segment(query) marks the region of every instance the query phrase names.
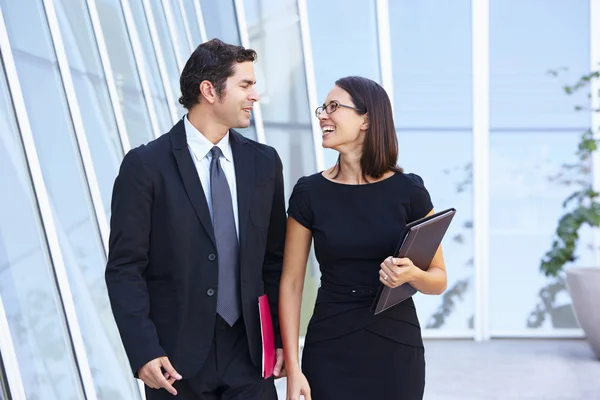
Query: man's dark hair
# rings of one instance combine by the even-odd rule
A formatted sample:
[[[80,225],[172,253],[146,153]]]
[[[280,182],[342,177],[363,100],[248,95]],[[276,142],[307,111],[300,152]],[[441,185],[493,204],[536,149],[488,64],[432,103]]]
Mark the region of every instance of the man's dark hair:
[[[225,43],[218,39],[213,39],[198,46],[188,60],[182,72],[180,79],[180,89],[182,94],[178,101],[188,110],[200,102],[200,83],[206,79],[214,86],[219,97],[221,99],[225,93],[225,83],[227,79],[234,74],[235,63],[240,63],[250,61],[255,61],[257,56],[254,50]]]
[[[381,178],[388,171],[402,172],[401,168],[396,165],[398,156],[398,145],[390,99],[384,89],[377,83],[367,78],[356,76],[348,76],[335,81],[335,85],[348,92],[355,107],[362,111],[355,111],[361,115],[368,114],[369,126],[363,142],[363,153],[360,161],[363,178],[367,176],[377,179]],[[338,157],[336,177],[342,168]]]

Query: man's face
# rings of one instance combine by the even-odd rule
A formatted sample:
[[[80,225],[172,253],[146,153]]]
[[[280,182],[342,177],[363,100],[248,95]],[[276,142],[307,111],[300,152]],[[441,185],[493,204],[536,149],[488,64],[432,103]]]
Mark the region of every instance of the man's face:
[[[247,128],[250,124],[251,111],[255,102],[260,98],[255,88],[256,80],[252,61],[234,64],[234,74],[226,80],[225,87],[223,91],[223,97],[215,103],[215,112],[223,124],[229,128]]]

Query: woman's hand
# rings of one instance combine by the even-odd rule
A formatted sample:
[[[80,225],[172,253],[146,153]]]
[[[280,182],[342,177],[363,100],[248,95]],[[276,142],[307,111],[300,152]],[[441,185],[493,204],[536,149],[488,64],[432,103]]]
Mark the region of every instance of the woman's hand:
[[[310,387],[306,378],[299,368],[295,368],[293,371],[288,370],[287,377],[287,393],[286,400],[300,400],[300,396],[303,395],[305,400],[311,400]]]
[[[380,265],[381,268],[379,272],[381,282],[385,285],[391,288],[397,287],[405,283],[409,283],[414,282],[423,271],[414,265],[412,261],[408,258],[395,258],[390,256],[383,261]]]

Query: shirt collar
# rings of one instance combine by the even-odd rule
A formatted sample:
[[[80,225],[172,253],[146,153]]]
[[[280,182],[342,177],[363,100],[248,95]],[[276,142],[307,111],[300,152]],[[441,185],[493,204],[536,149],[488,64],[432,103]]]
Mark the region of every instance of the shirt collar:
[[[215,145],[211,142],[197,129],[192,125],[188,118],[187,113],[184,117],[184,123],[188,145],[193,145],[192,149],[198,160],[199,160],[207,156]],[[229,130],[226,134],[216,145],[220,148],[225,159],[230,162],[232,161],[232,152],[229,140]]]

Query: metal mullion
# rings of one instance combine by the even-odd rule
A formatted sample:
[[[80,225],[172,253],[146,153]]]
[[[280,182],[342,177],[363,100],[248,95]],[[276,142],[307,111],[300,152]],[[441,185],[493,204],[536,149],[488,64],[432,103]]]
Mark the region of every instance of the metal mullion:
[[[4,21],[3,13],[0,7],[0,51],[4,65],[8,84],[20,132],[28,167],[32,181],[46,239],[52,261],[54,274],[59,291],[68,330],[83,389],[87,400],[92,400],[97,398],[85,347],[76,312],[72,293],[69,282],[51,207],[40,164],[17,72],[8,35]]]
[[[238,26],[238,30],[240,37],[240,41],[243,47],[249,48],[250,46],[247,23],[244,9],[243,0],[234,0],[234,4],[235,8]],[[266,136],[263,122],[260,102],[254,104],[253,111],[257,137],[258,142],[262,143],[266,143]]]
[[[195,47],[193,44],[193,41],[191,35],[189,26],[188,21],[185,15],[185,9],[183,4],[183,0],[178,0],[177,7],[179,8],[179,12],[181,16],[186,36],[188,42],[188,46],[190,53],[194,51]]]
[[[53,0],[43,0],[43,4],[60,73],[75,135],[76,143],[78,147],[80,159],[82,163],[90,196],[95,214],[96,223],[100,234],[105,255],[108,255],[108,246],[109,228],[104,206],[102,199],[97,177],[91,155],[83,121],[80,110],[63,41],[59,23],[54,6]]]
[[[180,40],[174,25],[173,14],[169,4],[169,0],[161,0],[162,6],[166,18],[169,34],[173,47],[176,57],[178,67],[181,72],[184,67],[185,62],[183,56],[178,48],[177,41]]]
[[[391,44],[391,37],[389,15],[389,5],[388,0],[376,0],[377,29],[378,43],[379,64],[381,77],[381,82],[382,86],[386,91],[391,102],[392,110],[394,109],[394,93]]]
[[[472,11],[472,42],[473,138],[473,202],[474,206],[473,219],[475,281],[475,316],[474,320],[475,338],[478,341],[490,339],[489,302],[489,269],[490,261],[489,238],[489,99],[489,63],[490,25],[489,21],[490,0],[478,0],[471,3]]]
[[[205,42],[208,40],[208,37],[205,24],[201,6],[200,1],[201,0],[192,0],[193,2],[196,13],[198,23],[202,41]]]
[[[314,110],[318,106],[316,81],[313,58],[308,17],[308,13],[306,0],[297,0],[297,4],[300,22],[304,64],[306,77],[308,98],[310,110]],[[324,150],[322,146],[322,133],[319,120],[317,118],[313,118],[311,113],[311,122],[313,142],[316,164],[316,171],[321,171],[325,169],[325,161]]]
[[[115,82],[106,45],[97,10],[95,0],[86,0],[87,7],[96,41],[97,46],[105,78],[118,131],[123,153],[127,153],[131,148],[131,146],[118,93]]]
[[[4,369],[10,393],[10,397],[14,400],[26,400],[25,392],[18,362],[5,310],[2,300],[2,297],[0,293],[0,354],[3,356],[1,361],[4,365]]]
[[[174,98],[172,89],[170,85],[169,75],[163,56],[163,52],[155,22],[154,17],[149,0],[142,0],[142,4],[145,12],[145,15],[152,41],[154,50],[160,73],[163,89],[168,100],[168,106],[170,115],[173,123],[178,121],[177,111],[175,107],[175,101],[178,100]]]
[[[146,69],[144,63],[144,56],[136,28],[134,19],[129,4],[129,0],[121,0],[122,9],[133,52],[134,57],[141,84],[143,94],[146,101],[146,105],[149,115],[152,128],[154,133],[154,137],[158,138],[162,133],[158,122],[157,115]]]

